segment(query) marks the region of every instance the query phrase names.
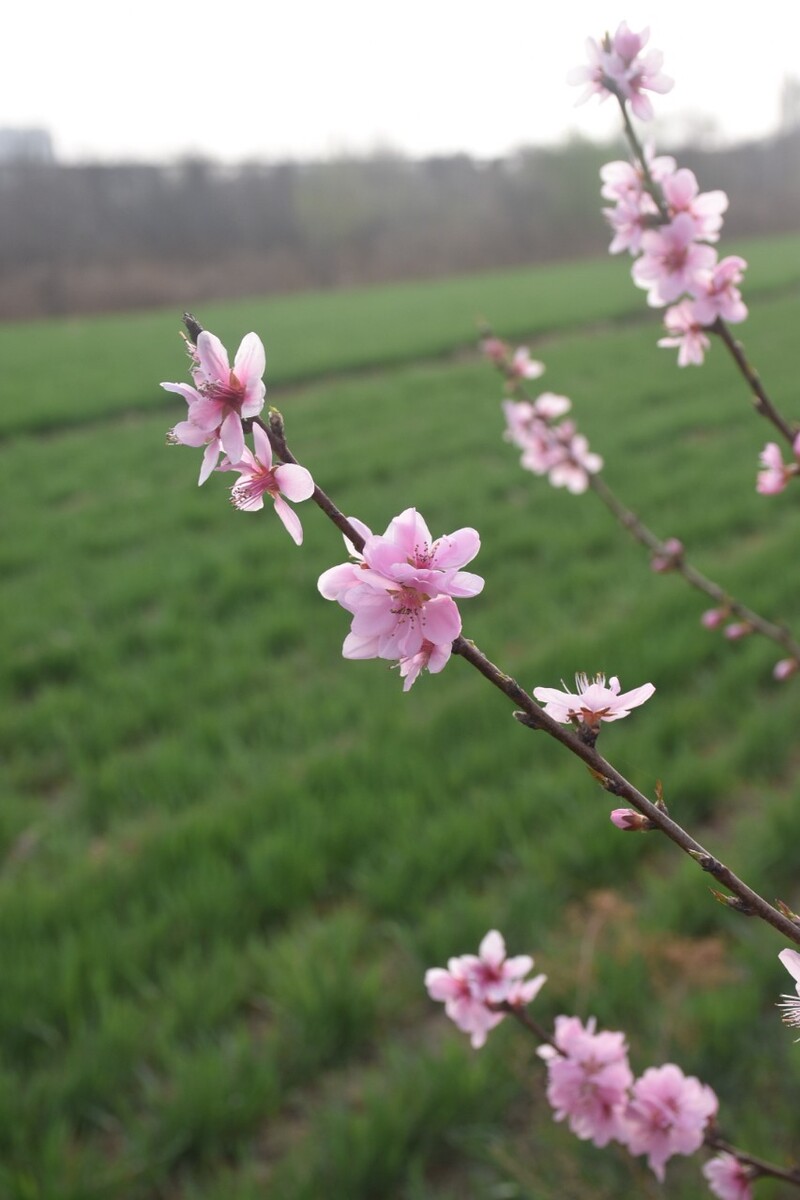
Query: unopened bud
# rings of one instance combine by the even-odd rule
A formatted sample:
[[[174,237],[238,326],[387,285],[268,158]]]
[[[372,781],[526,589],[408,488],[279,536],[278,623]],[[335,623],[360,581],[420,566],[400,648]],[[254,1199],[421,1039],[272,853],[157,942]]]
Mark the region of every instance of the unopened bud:
[[[784,681],[790,677],[800,669],[800,664],[796,659],[791,658],[781,660],[774,665],[773,672],[773,677],[779,681]]]
[[[781,900],[777,899],[775,905],[779,912],[786,918],[795,922],[800,922],[800,916],[789,907],[786,903]]]
[[[620,829],[624,831],[647,831],[656,828],[653,822],[642,814],[634,810],[626,808],[614,809],[610,814],[611,821]]]
[[[707,609],[701,616],[701,624],[707,629],[712,630],[717,629],[728,618],[728,610],[724,608]]]
[[[739,640],[755,632],[753,626],[746,622],[735,622],[726,626],[724,633],[725,638],[732,641]]]
[[[650,565],[653,571],[659,573],[666,573],[678,567],[684,555],[685,549],[682,542],[676,538],[669,538],[663,544],[662,552],[653,554]]]

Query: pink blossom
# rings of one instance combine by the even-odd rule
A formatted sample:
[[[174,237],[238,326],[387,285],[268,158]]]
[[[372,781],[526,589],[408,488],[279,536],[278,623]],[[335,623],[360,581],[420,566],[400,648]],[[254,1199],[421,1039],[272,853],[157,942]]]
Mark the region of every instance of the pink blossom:
[[[398,662],[401,677],[404,679],[404,691],[410,690],[422,670],[426,668],[431,673],[439,673],[451,658],[452,645],[436,645],[425,639],[420,650],[415,655],[401,658]]]
[[[610,819],[615,826],[624,831],[649,831],[656,827],[650,819],[637,811],[627,808],[617,808],[610,813]]]
[[[726,193],[720,190],[700,194],[696,177],[692,171],[686,168],[682,168],[662,180],[661,187],[672,217],[684,212],[690,216],[694,224],[695,237],[707,241],[717,241],[723,221],[722,215],[727,209],[729,202]]]
[[[694,314],[699,324],[710,325],[719,317],[731,323],[740,323],[746,319],[748,312],[736,285],[741,283],[747,264],[745,260],[738,256],[727,256],[710,269],[702,269],[696,272],[694,280]]]
[[[796,659],[790,658],[777,661],[773,669],[773,677],[778,681],[784,681],[789,678],[800,669],[800,662]]]
[[[623,160],[608,163],[601,167],[600,173],[603,184],[601,195],[608,200],[638,200],[644,190],[644,173],[641,165]],[[670,156],[656,156],[652,145],[645,145],[644,156],[650,177],[656,183],[661,182],[676,171],[676,160]]]
[[[602,470],[603,460],[601,456],[589,450],[588,441],[584,435],[574,433],[564,444],[564,457],[550,468],[548,478],[551,485],[555,487],[566,487],[571,494],[583,494],[589,486],[589,476]]]
[[[712,1089],[694,1077],[687,1077],[675,1063],[655,1068],[650,1068],[633,1084],[633,1095],[626,1113],[626,1134],[624,1140],[632,1155],[648,1155],[648,1163],[658,1179],[663,1182],[667,1160],[675,1154],[690,1155],[702,1146],[706,1127],[718,1110],[718,1100]]]
[[[193,446],[208,444],[199,482],[203,483],[214,468],[220,453],[224,450],[232,463],[241,462],[245,448],[242,419],[257,416],[264,404],[265,388],[262,377],[265,369],[265,354],[263,344],[255,333],[250,333],[242,340],[231,369],[225,347],[214,334],[204,331],[199,334],[196,347],[192,352],[191,372],[195,385],[162,382],[163,389],[182,395],[189,405],[188,420],[175,426],[168,436],[172,442]]]
[[[296,503],[308,499],[314,492],[314,482],[307,469],[297,464],[282,464],[276,467],[272,467],[272,451],[267,432],[259,425],[254,425],[253,432],[255,455],[246,445],[239,462],[230,466],[240,472],[240,477],[231,490],[231,500],[235,507],[245,511],[258,511],[264,507],[264,494],[271,496],[277,514],[296,544],[301,545],[303,537],[300,520],[283,498],[281,493]]]
[[[539,377],[544,373],[545,367],[540,361],[531,358],[529,348],[522,346],[516,349],[511,359],[508,373],[515,379],[534,379]]]
[[[787,948],[779,952],[779,959],[795,980],[797,996],[782,995],[780,1006],[783,1010],[782,1020],[791,1027],[800,1028],[800,952]]]
[[[492,929],[481,941],[478,955],[464,955],[449,959],[447,970],[433,967],[426,972],[425,985],[432,999],[445,1002],[445,1012],[461,1030],[470,1034],[473,1047],[480,1048],[485,1042],[488,1031],[501,1022],[506,1014],[493,1006],[504,1004],[521,1007],[533,999],[546,980],[546,976],[539,975],[529,980],[523,979],[533,967],[533,959],[526,954],[507,959],[504,939],[498,931]]]
[[[796,465],[784,466],[781,450],[777,443],[767,443],[760,455],[760,460],[762,467],[758,474],[756,488],[760,494],[769,495],[778,493],[784,490],[789,479],[797,470]]]
[[[440,671],[450,654],[444,653],[461,631],[461,619],[454,599],[475,596],[483,589],[483,578],[459,569],[477,554],[481,542],[475,529],[464,528],[434,541],[421,515],[409,508],[392,521],[383,536],[369,535],[356,562],[332,568],[320,577],[318,586],[323,597],[333,599],[353,615],[350,633],[343,644],[343,655],[348,658],[385,658],[400,661],[407,691],[425,663]],[[439,651],[426,648],[426,642]]]
[[[652,307],[660,307],[678,298],[682,293],[694,291],[697,270],[712,268],[716,262],[716,251],[710,246],[699,244],[695,241],[695,226],[691,216],[684,212],[657,230],[646,231],[642,236],[643,255],[632,266],[632,276],[637,286],[648,289],[648,304]]]
[[[570,84],[587,84],[586,89],[577,103],[582,103],[596,93],[602,100],[615,93],[620,99],[629,101],[636,116],[643,120],[649,120],[653,114],[651,102],[642,92],[648,90],[664,93],[672,88],[672,80],[661,72],[663,57],[660,51],[651,51],[642,57],[641,53],[649,36],[649,29],[634,34],[623,21],[612,38],[606,35],[600,44],[592,39],[586,40],[589,65],[573,69],[567,77]]]
[[[753,626],[746,622],[733,622],[725,627],[724,632],[725,638],[731,641],[741,640],[754,632]]]
[[[653,684],[647,683],[621,695],[618,677],[611,677],[607,688],[604,674],[597,674],[591,683],[585,674],[577,674],[576,679],[577,694],[544,687],[534,688],[533,695],[543,706],[546,713],[554,720],[561,723],[579,720],[591,729],[598,729],[601,721],[611,722],[627,717],[632,709],[646,702],[656,690]]]
[[[749,1168],[730,1153],[722,1152],[702,1166],[702,1172],[708,1182],[710,1191],[721,1200],[752,1200],[752,1175]]]
[[[628,250],[633,255],[640,253],[643,233],[653,228],[658,222],[658,207],[648,192],[643,192],[636,198],[621,198],[614,208],[603,208],[603,213],[614,231],[614,236],[608,250],[612,255]]]
[[[659,339],[658,346],[664,348],[678,347],[678,361],[679,368],[692,364],[702,366],[705,352],[710,348],[710,341],[697,317],[695,302],[685,299],[679,303],[667,309],[664,318],[664,324],[670,336]]]
[[[595,1022],[592,1017],[584,1027],[578,1017],[557,1016],[555,1024],[555,1046],[543,1045],[536,1052],[547,1062],[548,1076],[547,1096],[556,1120],[567,1119],[570,1130],[583,1140],[591,1140],[597,1147],[602,1147],[612,1140],[621,1140],[625,1134],[624,1116],[633,1076],[628,1063],[624,1033],[607,1031],[595,1033]]]

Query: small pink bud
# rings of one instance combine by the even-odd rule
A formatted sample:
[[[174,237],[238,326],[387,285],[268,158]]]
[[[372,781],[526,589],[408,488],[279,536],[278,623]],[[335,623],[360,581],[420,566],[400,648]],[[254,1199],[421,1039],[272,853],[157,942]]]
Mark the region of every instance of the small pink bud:
[[[499,338],[493,337],[487,337],[481,341],[480,346],[481,353],[492,362],[498,363],[502,363],[510,352],[509,346]]]
[[[740,640],[754,632],[753,626],[746,622],[734,622],[725,627],[724,636],[730,641]]]
[[[701,617],[701,622],[704,627],[710,630],[716,629],[727,619],[728,613],[726,609],[722,608],[706,610]]]
[[[663,544],[663,552],[653,554],[651,561],[651,569],[658,573],[665,573],[675,569],[680,563],[685,551],[683,544],[678,538],[669,538]]]
[[[618,828],[624,831],[642,831],[651,830],[655,827],[650,819],[632,809],[624,808],[617,808],[610,813],[610,819]]]
[[[779,681],[784,681],[790,677],[800,669],[800,663],[795,659],[790,658],[778,661],[773,668],[773,677]]]

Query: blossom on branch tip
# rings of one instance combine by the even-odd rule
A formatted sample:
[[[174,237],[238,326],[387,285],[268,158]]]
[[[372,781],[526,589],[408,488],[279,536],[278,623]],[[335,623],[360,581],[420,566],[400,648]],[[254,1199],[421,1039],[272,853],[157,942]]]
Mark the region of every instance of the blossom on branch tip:
[[[591,1140],[597,1147],[603,1147],[613,1140],[623,1140],[625,1136],[625,1116],[628,1094],[633,1078],[628,1062],[625,1038],[622,1032],[602,1031],[596,1034],[594,1018],[590,1018],[585,1027],[578,1017],[557,1016],[555,1023],[554,1045],[541,1045],[536,1052],[546,1061],[548,1072],[547,1097],[557,1121],[567,1118],[570,1130],[583,1140]]]
[[[786,947],[778,956],[782,964],[789,972],[795,981],[797,996],[782,995],[779,1007],[783,1008],[782,1020],[791,1027],[800,1028],[800,952]]]
[[[182,395],[189,406],[187,420],[176,425],[167,436],[171,442],[192,446],[207,445],[199,482],[203,483],[213,471],[220,453],[225,452],[232,464],[241,461],[245,448],[242,420],[257,416],[264,404],[265,388],[262,377],[265,369],[265,354],[262,342],[255,333],[250,333],[242,340],[231,369],[226,348],[215,335],[203,330],[198,336],[196,347],[190,348],[192,384],[163,382],[162,389]]]
[[[272,498],[276,513],[297,545],[301,545],[303,538],[302,527],[298,517],[282,497],[298,502],[308,499],[314,492],[314,482],[308,470],[300,465],[288,463],[272,467],[272,448],[266,431],[257,423],[253,427],[255,455],[246,445],[239,461],[229,466],[240,473],[240,477],[231,490],[231,500],[235,507],[244,511],[257,511],[263,508],[265,493]]]
[[[691,1155],[703,1144],[705,1129],[717,1112],[718,1100],[712,1089],[692,1076],[687,1076],[674,1064],[650,1068],[633,1084],[632,1098],[626,1112],[626,1133],[624,1141],[632,1155],[647,1154],[649,1165],[658,1179],[663,1183],[666,1161],[675,1154]]]
[[[601,721],[614,721],[627,717],[632,709],[644,703],[653,695],[655,688],[651,683],[647,683],[621,695],[618,677],[611,677],[607,688],[604,674],[598,674],[591,682],[584,673],[575,676],[577,694],[544,687],[534,688],[533,695],[543,706],[546,713],[554,720],[561,723],[580,721],[593,731],[599,729]]]
[[[752,1200],[752,1174],[747,1165],[740,1162],[733,1154],[722,1152],[703,1165],[702,1172],[708,1182],[710,1191],[721,1200]]]
[[[600,43],[587,38],[588,66],[580,66],[569,71],[567,82],[574,85],[586,84],[586,89],[577,102],[582,103],[597,93],[602,100],[615,93],[621,101],[628,101],[635,115],[645,121],[653,116],[651,101],[643,93],[647,90],[664,93],[671,89],[674,82],[660,71],[664,55],[659,51],[651,51],[642,57],[642,51],[649,36],[649,28],[634,34],[623,21],[613,37],[606,34]]]
[[[504,939],[498,931],[492,929],[481,941],[478,955],[464,955],[448,959],[448,968],[430,968],[425,975],[425,985],[431,998],[445,1003],[446,1014],[463,1031],[470,1034],[473,1047],[478,1049],[485,1043],[488,1032],[503,1020],[506,1013],[497,1009],[498,1004],[522,1008],[532,1001],[546,980],[545,974],[529,979],[524,978],[533,968],[533,960],[528,954],[507,958]]]

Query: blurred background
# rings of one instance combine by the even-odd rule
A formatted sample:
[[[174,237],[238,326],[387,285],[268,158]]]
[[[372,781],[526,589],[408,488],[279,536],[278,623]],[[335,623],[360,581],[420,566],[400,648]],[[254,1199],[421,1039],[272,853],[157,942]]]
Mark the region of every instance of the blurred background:
[[[676,84],[647,133],[731,201],[719,251],[747,258],[745,345],[779,408],[795,419],[800,268],[800,9],[767,1],[739,18],[726,4],[634,4],[598,15],[597,4],[450,3],[175,6],[144,1],[136,6],[16,4],[2,18],[6,53],[0,95],[0,581],[0,1199],[49,1200],[605,1200],[663,1195],[644,1162],[578,1142],[550,1113],[534,1045],[506,1021],[478,1054],[424,993],[423,974],[498,928],[550,978],[535,1003],[543,1024],[568,1011],[628,1033],[634,1072],[672,1060],[718,1090],[723,1133],[755,1153],[787,1164],[797,1157],[800,1056],[774,1005],[791,982],[776,958],[783,940],[713,902],[701,871],[658,838],[622,835],[607,819],[612,803],[577,763],[512,720],[510,706],[460,659],[404,696],[397,673],[381,662],[342,662],[348,614],[318,597],[317,576],[346,555],[339,534],[309,503],[297,506],[306,538],[297,549],[273,514],[232,511],[224,474],[196,488],[200,452],[164,444],[184,405],[157,384],[188,377],[179,316],[188,307],[234,351],[250,329],[266,342],[268,401],[282,409],[292,450],[344,510],[381,532],[397,512],[416,504],[436,537],[464,525],[479,529],[485,592],[461,605],[466,635],[526,687],[556,686],[579,671],[619,674],[624,690],[652,680],[654,699],[602,733],[601,750],[648,794],[661,779],[671,813],[758,890],[800,909],[797,681],[773,682],[778,648],[755,636],[733,643],[699,625],[705,602],[674,575],[658,576],[590,495],[574,498],[523,472],[502,433],[502,384],[475,350],[476,317],[547,363],[542,386],[567,395],[613,490],[662,536],[680,536],[697,566],[764,615],[797,627],[797,494],[756,495],[757,458],[769,433],[718,343],[701,369],[680,370],[623,257],[609,258],[597,169],[624,152],[612,104],[577,107],[565,77],[607,25],[647,26]],[[706,1193],[697,1157],[668,1164],[669,1195],[692,1200]],[[791,1194],[759,1182],[757,1200]]]
[[[403,5],[401,12],[365,3],[252,6],[236,0],[224,10],[202,1],[186,11],[145,0],[132,20],[110,23],[102,4],[21,8],[6,17],[8,43],[27,48],[8,65],[0,111],[0,318],[117,310],[158,304],[436,276],[604,252],[605,235],[597,214],[597,169],[613,152],[619,129],[613,104],[574,106],[582,89],[565,87],[567,69],[585,60],[584,35],[602,36],[596,6],[585,2],[546,11],[531,3]],[[774,3],[760,7],[758,23],[732,18],[723,5],[678,3],[656,12],[641,2],[629,4],[626,18],[634,29],[653,24],[652,46],[669,48],[666,69],[678,82],[672,93],[658,99],[654,135],[662,149],[680,149],[682,163],[738,197],[727,226],[732,234],[768,233],[796,228],[800,148],[800,14]]]

